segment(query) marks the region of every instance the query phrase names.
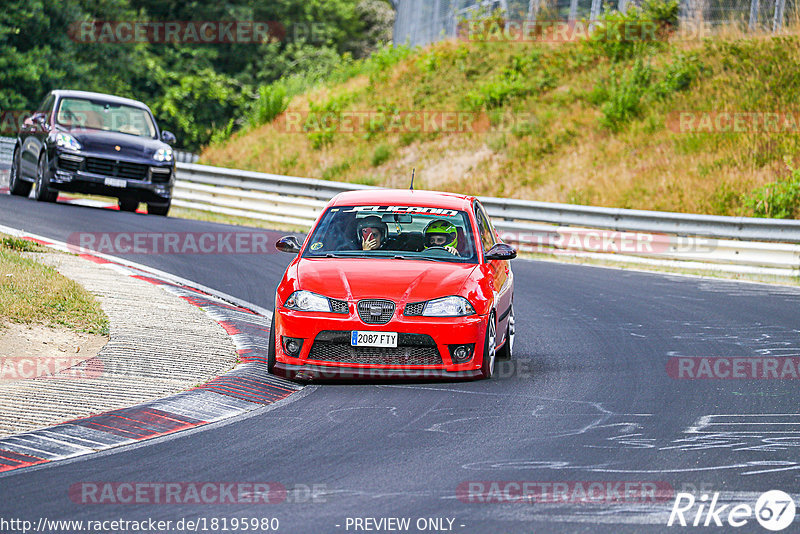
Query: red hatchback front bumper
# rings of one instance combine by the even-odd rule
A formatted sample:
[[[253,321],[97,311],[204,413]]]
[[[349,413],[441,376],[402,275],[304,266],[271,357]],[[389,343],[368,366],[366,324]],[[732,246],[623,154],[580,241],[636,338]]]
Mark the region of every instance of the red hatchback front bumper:
[[[275,373],[286,377],[306,380],[332,378],[355,378],[413,380],[434,378],[453,379],[471,379],[479,377],[485,340],[487,316],[475,315],[449,318],[411,317],[395,314],[385,325],[367,324],[360,319],[351,307],[351,313],[343,314],[292,311],[284,308],[276,310],[275,320],[276,338],[276,358]],[[354,347],[349,343],[352,331],[396,332],[398,336],[397,348]],[[468,345],[472,356],[464,363],[454,363],[452,353],[455,347]],[[301,348],[293,358],[283,345],[289,338],[301,343]]]

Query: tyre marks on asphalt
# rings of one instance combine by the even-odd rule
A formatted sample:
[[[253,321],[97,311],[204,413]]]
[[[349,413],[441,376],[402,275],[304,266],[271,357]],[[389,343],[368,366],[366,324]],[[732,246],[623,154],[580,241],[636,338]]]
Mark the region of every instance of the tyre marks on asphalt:
[[[156,278],[150,274],[89,255],[81,255],[86,259],[111,266],[132,276],[157,285],[203,310],[224,328],[236,346],[239,359],[234,369],[190,390],[133,407],[114,410],[70,421],[54,426],[0,439],[0,473],[69,458],[174,433],[237,416],[283,399],[302,389],[301,385],[270,375],[267,370],[267,356],[270,319],[243,307],[231,304],[205,292]],[[41,243],[56,248],[58,244]]]

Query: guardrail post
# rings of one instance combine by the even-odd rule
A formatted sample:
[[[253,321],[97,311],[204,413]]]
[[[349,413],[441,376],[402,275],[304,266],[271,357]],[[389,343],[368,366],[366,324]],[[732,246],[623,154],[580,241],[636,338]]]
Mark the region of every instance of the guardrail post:
[[[756,28],[758,21],[759,0],[751,0],[748,29],[752,32],[756,30]]]
[[[776,0],[774,15],[773,20],[773,33],[779,32],[781,28],[784,14],[785,0]]]

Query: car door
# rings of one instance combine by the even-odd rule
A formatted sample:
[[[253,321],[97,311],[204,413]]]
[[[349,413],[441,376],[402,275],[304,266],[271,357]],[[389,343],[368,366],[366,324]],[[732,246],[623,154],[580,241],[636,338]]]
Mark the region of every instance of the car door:
[[[490,260],[486,265],[493,279],[493,289],[496,296],[497,330],[497,343],[503,343],[512,302],[513,290],[513,278],[508,261],[498,260]],[[475,200],[475,214],[479,230],[483,255],[497,243],[497,235],[483,207],[479,202]]]
[[[22,175],[32,178],[35,178],[39,155],[43,147],[50,130],[50,121],[55,100],[55,97],[51,92],[43,101],[31,117],[26,118],[21,129],[21,156],[20,171]]]

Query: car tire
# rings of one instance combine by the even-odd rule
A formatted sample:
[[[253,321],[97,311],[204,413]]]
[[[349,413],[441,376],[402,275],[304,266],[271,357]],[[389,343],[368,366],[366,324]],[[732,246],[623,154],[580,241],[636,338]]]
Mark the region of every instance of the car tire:
[[[30,193],[33,183],[25,181],[20,177],[20,152],[19,147],[16,147],[13,154],[9,178],[9,190],[12,195],[27,197]]]
[[[139,205],[138,201],[131,200],[127,200],[119,199],[118,202],[119,210],[127,212],[135,212]]]
[[[49,188],[49,174],[46,153],[41,152],[37,166],[37,172],[35,186],[35,200],[42,202],[55,202],[58,196],[58,192]]]
[[[481,369],[481,377],[485,379],[490,379],[494,374],[496,355],[496,349],[495,345],[496,341],[496,317],[493,311],[488,318]]]
[[[273,312],[270,328],[270,338],[268,346],[267,362],[268,368],[269,373],[273,373],[275,367],[276,361],[275,324],[275,315]]]
[[[497,358],[501,360],[510,360],[513,356],[513,348],[515,333],[515,325],[513,303],[512,304],[508,319],[508,323],[506,331],[505,342],[502,348],[497,351]]]
[[[164,205],[153,204],[147,203],[147,213],[152,215],[165,216],[167,215],[171,206],[171,202]]]

